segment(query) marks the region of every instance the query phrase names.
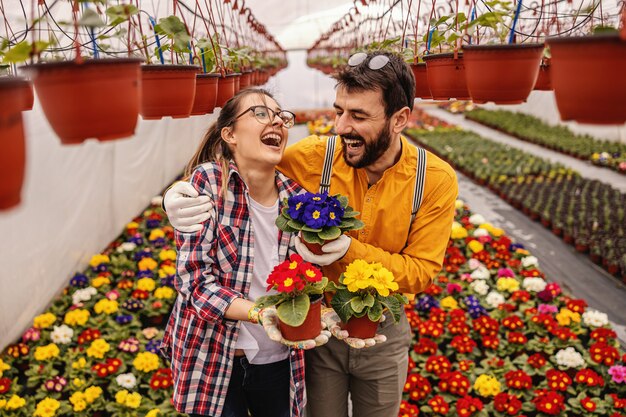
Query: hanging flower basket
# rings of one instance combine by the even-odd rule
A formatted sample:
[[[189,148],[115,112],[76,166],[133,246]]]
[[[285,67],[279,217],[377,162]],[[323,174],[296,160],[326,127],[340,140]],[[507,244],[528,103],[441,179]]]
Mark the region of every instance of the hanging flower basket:
[[[415,94],[417,98],[428,99],[432,99],[432,95],[428,86],[427,69],[425,63],[419,63],[415,64],[411,64],[411,68],[413,72],[415,78],[416,86]]]
[[[218,82],[220,75],[215,73],[200,73],[196,75],[196,90],[191,115],[198,115],[211,114],[216,106]]]
[[[553,90],[552,84],[551,73],[551,65],[543,62],[540,66],[538,75],[537,80],[533,89],[541,91],[549,91]]]
[[[240,91],[240,87],[241,73],[233,73],[234,83],[234,93],[236,94]]]
[[[224,77],[220,77],[218,80],[218,89],[216,107],[222,107],[230,98],[234,96],[235,92],[235,78],[234,74],[228,74]]]
[[[142,92],[141,114],[144,119],[155,120],[167,116],[175,118],[184,118],[190,115],[194,102],[196,87],[196,75],[199,71],[200,67],[185,65],[142,65]]]
[[[139,80],[141,59],[129,58],[87,60],[80,62],[68,61],[28,65],[23,68],[33,81],[42,108],[52,128],[64,144],[78,144],[89,138],[96,138],[101,141],[117,139],[133,135],[137,122],[141,85]]]
[[[467,85],[473,101],[477,103],[493,102],[497,104],[517,104],[525,102],[536,82],[544,46],[543,44],[500,44],[496,45],[464,45],[464,56]]]
[[[626,120],[626,42],[617,35],[596,35],[581,37],[551,37],[546,40],[551,50],[552,80],[556,101],[562,120],[574,120],[581,123],[600,124],[623,124]]]
[[[19,204],[21,199],[21,190],[24,178],[25,164],[25,142],[22,117],[21,113],[24,109],[24,104],[27,100],[24,96],[29,84],[25,79],[17,77],[0,77],[0,146],[2,150],[0,154],[0,196],[0,210],[9,209]]]
[[[32,82],[28,81],[22,85],[23,93],[22,91],[23,110],[28,111],[32,110],[34,103],[34,90]]]
[[[244,71],[243,72],[240,79],[240,89],[244,89],[249,87],[253,84],[251,84],[252,71],[248,70]]]
[[[422,58],[426,61],[428,85],[431,93],[434,100],[448,100],[452,98],[459,100],[467,100],[471,99],[466,82],[465,69],[463,53],[453,54],[455,53],[445,53],[426,55]]]

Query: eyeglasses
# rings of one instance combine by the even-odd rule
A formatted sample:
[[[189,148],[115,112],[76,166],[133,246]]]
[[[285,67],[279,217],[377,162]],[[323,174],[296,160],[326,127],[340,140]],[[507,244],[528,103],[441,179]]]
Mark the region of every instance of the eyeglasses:
[[[248,112],[252,111],[254,116],[257,121],[263,124],[271,124],[277,115],[283,122],[283,126],[288,129],[294,126],[295,122],[295,114],[289,111],[285,110],[281,110],[277,112],[268,107],[264,105],[255,105],[257,106],[252,106],[244,111],[235,118],[235,121]]]
[[[372,70],[378,70],[382,68],[390,62],[389,57],[385,55],[375,55],[368,63],[368,67]],[[368,55],[363,52],[359,52],[354,54],[349,58],[348,63],[349,66],[354,67],[360,65],[367,59]]]

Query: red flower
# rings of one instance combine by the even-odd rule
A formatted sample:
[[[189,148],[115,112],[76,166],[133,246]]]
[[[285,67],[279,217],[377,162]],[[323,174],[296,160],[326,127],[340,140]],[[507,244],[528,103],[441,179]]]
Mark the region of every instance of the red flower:
[[[509,332],[508,337],[507,339],[509,343],[522,345],[526,344],[528,340],[526,336],[524,334],[517,332]]]
[[[614,340],[617,336],[616,332],[610,329],[606,328],[597,328],[590,333],[590,338],[598,342],[607,343],[612,340]]]
[[[494,350],[498,348],[499,344],[499,338],[496,336],[486,336],[482,338],[482,345],[484,348]]]
[[[13,357],[14,358],[18,358],[22,356],[24,356],[28,354],[30,350],[29,346],[21,342],[16,344],[12,345],[7,348],[7,353],[8,355]]]
[[[419,409],[417,405],[413,404],[411,404],[405,400],[402,400],[399,411],[398,417],[418,417],[419,415]]]
[[[424,354],[433,355],[437,353],[438,347],[436,343],[430,339],[425,337],[423,338],[419,338],[417,343],[413,346],[414,351],[418,354]]]
[[[522,406],[522,402],[514,395],[501,392],[494,397],[494,406],[495,410],[501,413],[505,413],[511,416],[515,415],[521,410]]]
[[[444,400],[444,398],[438,395],[436,395],[428,401],[428,404],[435,413],[442,415],[446,415],[449,411],[449,407],[448,403]]]
[[[588,305],[585,300],[579,299],[569,299],[566,304],[567,308],[572,311],[575,312],[582,314],[585,310]]]
[[[552,390],[559,391],[566,391],[568,387],[572,384],[572,380],[567,373],[554,369],[549,369],[546,374],[547,382],[548,380],[548,385]]]
[[[133,283],[132,281],[127,279],[122,279],[124,280],[119,281],[117,285],[117,288],[122,289],[128,289],[132,288],[134,284]]]
[[[477,347],[476,342],[466,335],[461,336],[454,336],[450,344],[458,353],[468,353],[472,352],[475,347]]]
[[[469,326],[466,322],[464,318],[462,319],[453,319],[448,323],[447,327],[449,331],[451,334],[460,335],[465,335],[469,334],[470,330]]]
[[[425,365],[425,370],[436,375],[440,375],[442,373],[450,371],[451,367],[451,364],[449,360],[446,356],[435,356],[433,355],[428,358]]]
[[[321,271],[308,262],[304,262],[300,256],[296,254],[292,254],[289,259],[274,267],[267,280],[268,285],[267,290],[274,288],[279,292],[286,293],[303,290],[307,284],[321,281],[322,277]]]
[[[487,315],[483,315],[478,318],[473,320],[472,324],[475,331],[476,331],[482,336],[493,336],[497,337],[499,328],[499,324],[497,320]]]
[[[77,339],[78,344],[83,344],[88,343],[101,337],[101,333],[98,329],[92,328],[90,328],[85,330],[80,333]]]
[[[516,330],[523,329],[525,325],[523,321],[517,316],[513,315],[505,317],[502,321],[502,325],[510,330]]]
[[[508,253],[509,252],[509,248],[512,242],[511,239],[506,236],[502,236],[498,239],[493,241],[491,245],[492,247],[498,251],[504,251]]]
[[[540,412],[545,413],[551,415],[558,415],[565,409],[564,400],[563,396],[553,391],[543,390],[536,390],[536,396],[531,400],[535,405],[536,409]]]
[[[436,338],[441,337],[444,333],[444,328],[442,323],[435,321],[429,319],[429,320],[422,322],[418,325],[419,334],[422,336],[428,336]]]
[[[443,392],[448,392],[455,395],[462,396],[467,395],[470,385],[469,379],[462,374],[462,373],[458,371],[452,372],[444,372],[439,375],[440,381],[438,385],[439,389]]]
[[[591,358],[594,362],[608,366],[612,366],[620,358],[618,350],[614,347],[607,344],[607,343],[599,342],[592,344],[589,350]]]
[[[518,291],[514,291],[511,295],[511,300],[514,301],[522,303],[526,302],[530,300],[530,293],[524,290],[516,290]]]
[[[149,292],[145,290],[136,289],[131,293],[131,297],[137,299],[144,300],[148,298],[149,298]]]
[[[508,372],[504,375],[506,384],[508,388],[519,390],[526,390],[532,388],[532,378],[525,372],[521,370],[513,370]]]
[[[468,417],[479,411],[483,410],[483,405],[481,401],[477,398],[469,396],[464,397],[459,399],[456,405],[457,409],[457,413],[459,417]]]
[[[419,313],[413,309],[412,308],[410,309],[406,309],[406,311],[407,319],[412,329],[416,329],[419,324],[421,321],[420,316],[419,318]]]
[[[0,378],[0,394],[3,394],[9,391],[11,387],[11,383],[12,383],[11,379],[6,377],[2,377],[4,378]]]
[[[446,320],[447,314],[443,309],[436,307],[432,307],[429,314],[429,319],[430,319],[437,322],[444,323]]]
[[[580,405],[586,410],[590,412],[596,411],[595,410],[597,406],[596,403],[592,401],[591,397],[586,397],[580,400]]]
[[[521,260],[517,259],[510,259],[507,263],[511,269],[516,270],[520,267],[521,263]]]
[[[460,370],[465,372],[469,371],[472,367],[474,363],[472,360],[462,360],[458,362],[458,365]]]
[[[578,384],[583,384],[589,387],[600,386],[604,386],[604,379],[593,370],[586,368],[577,372],[574,378],[574,382]]]
[[[429,286],[424,292],[425,293],[432,296],[436,296],[442,293],[443,292],[443,288],[435,284],[433,284]]]
[[[149,385],[152,390],[163,389],[169,389],[173,384],[172,373],[171,369],[165,368],[159,368],[152,376]]]
[[[420,401],[426,398],[432,391],[432,387],[429,381],[424,377],[418,374],[412,373],[407,376],[407,379],[404,388],[404,392],[410,393],[409,394],[410,399],[416,402]]]

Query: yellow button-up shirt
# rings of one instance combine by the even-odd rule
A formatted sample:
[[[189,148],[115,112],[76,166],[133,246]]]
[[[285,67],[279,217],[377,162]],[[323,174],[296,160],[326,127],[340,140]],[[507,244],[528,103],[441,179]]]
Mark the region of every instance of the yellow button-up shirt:
[[[369,186],[365,170],[352,168],[345,163],[339,137],[335,151],[331,181],[330,194],[341,194],[348,197],[350,206],[361,213],[359,218],[366,224],[363,229],[350,232],[352,242],[348,251],[342,259],[322,269],[325,275],[335,282],[351,261],[362,259],[368,262],[379,262],[393,273],[399,286],[399,291],[410,294],[420,293],[430,285],[434,277],[441,269],[445,251],[450,235],[458,189],[456,174],[450,166],[432,153],[428,152],[424,193],[421,206],[413,223],[409,228],[415,184],[417,148],[402,136],[402,153],[398,162],[386,170],[378,182]],[[296,181],[310,192],[318,192],[326,147],[326,137],[310,136],[287,148],[278,169],[284,174]]]

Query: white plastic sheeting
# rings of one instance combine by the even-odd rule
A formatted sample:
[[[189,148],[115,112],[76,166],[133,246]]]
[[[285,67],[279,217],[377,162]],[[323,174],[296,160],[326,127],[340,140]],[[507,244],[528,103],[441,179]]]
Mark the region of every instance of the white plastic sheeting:
[[[13,210],[0,212],[0,350],[17,339],[32,322],[33,317],[43,311],[56,294],[66,285],[73,274],[84,269],[92,255],[98,253],[122,231],[125,224],[138,214],[165,186],[176,178],[197,147],[204,131],[215,115],[176,119],[166,118],[159,121],[139,121],[135,136],[114,142],[98,142],[94,140],[76,146],[62,146],[45,119],[37,102],[33,111],[23,113],[27,132],[27,172],[22,195],[23,203]]]

